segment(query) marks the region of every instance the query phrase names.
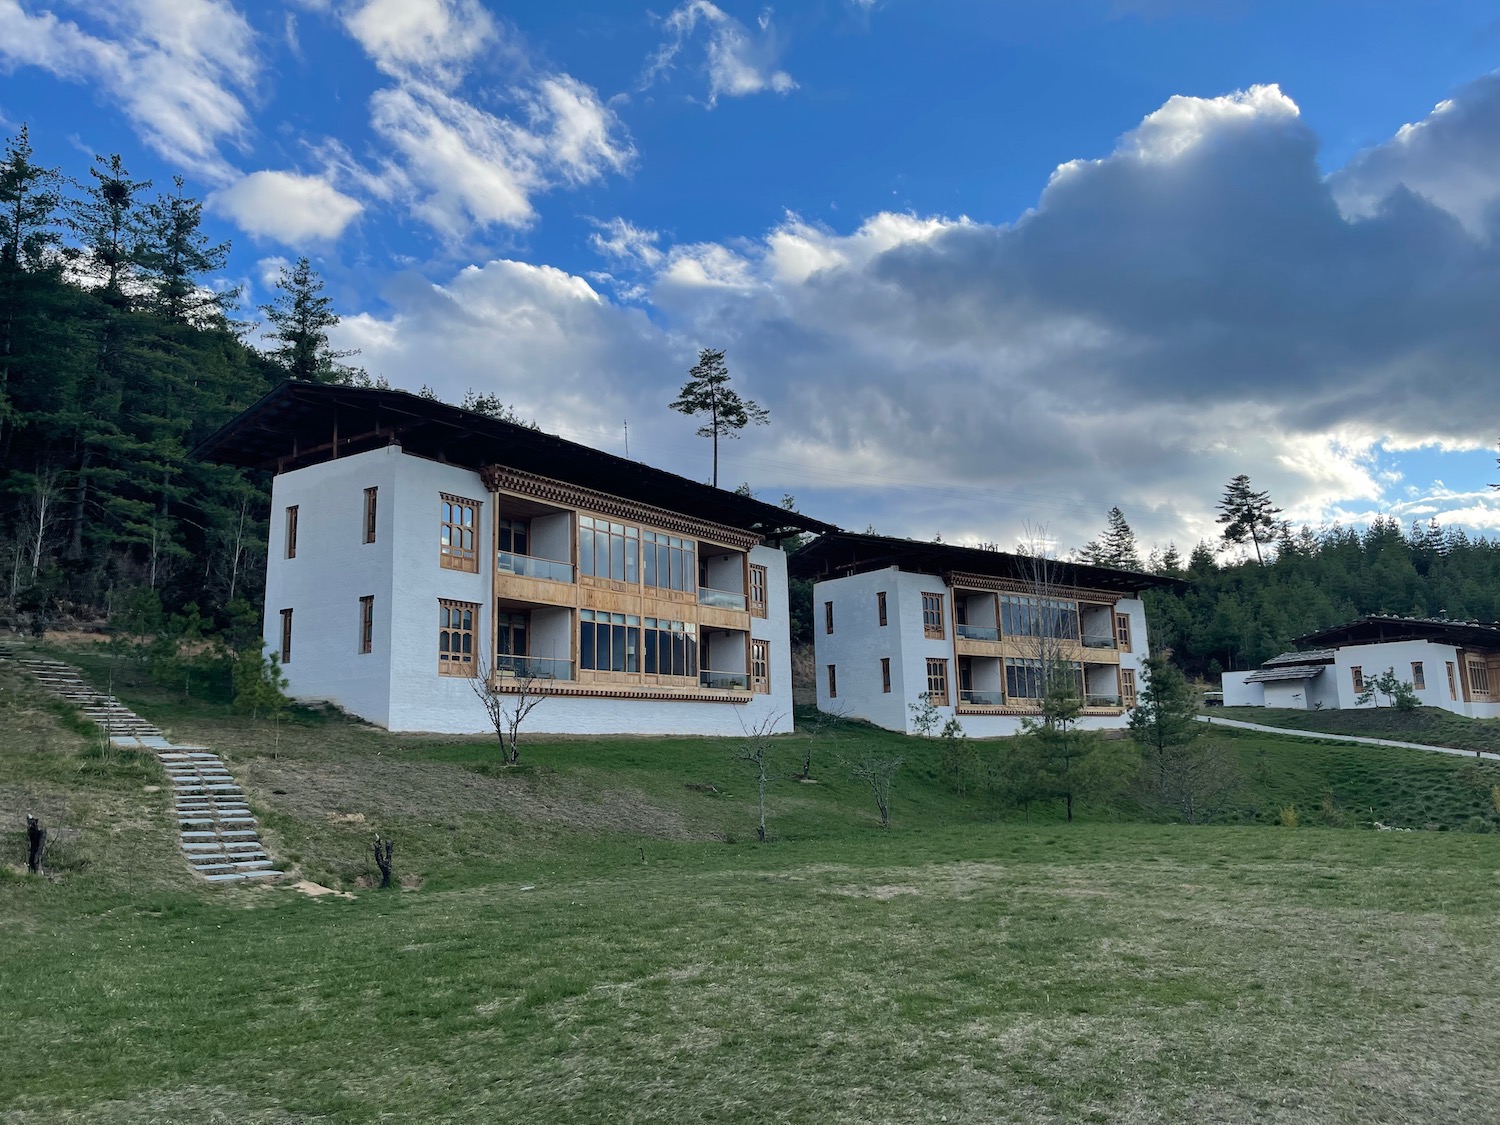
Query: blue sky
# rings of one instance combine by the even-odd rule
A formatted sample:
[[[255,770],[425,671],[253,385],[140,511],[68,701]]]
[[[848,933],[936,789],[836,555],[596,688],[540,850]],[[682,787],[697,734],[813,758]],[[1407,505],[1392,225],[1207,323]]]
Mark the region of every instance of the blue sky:
[[[854,529],[1008,543],[1039,526],[1064,550],[1094,535],[1117,503],[1149,544],[1213,535],[1212,506],[1229,475],[1246,471],[1298,521],[1437,518],[1493,533],[1500,519],[1486,483],[1493,478],[1500,286],[1500,21],[1491,5],[1130,0],[1046,4],[836,0],[770,7],[729,2],[508,4],[463,0],[117,0],[111,4],[0,0],[0,113],[9,129],[28,122],[41,157],[82,176],[90,153],[120,151],[136,176],[184,175],[234,249],[229,275],[262,301],[281,261],[304,252],[315,260],[346,319],[339,334],[372,373],[456,399],[469,387],[498,393],[548,429],[620,452],[628,421],[631,455],[701,478],[708,458],[689,421],[664,409],[700,346],[724,346],[742,389],[771,408],[774,421],[726,450],[724,476]]]

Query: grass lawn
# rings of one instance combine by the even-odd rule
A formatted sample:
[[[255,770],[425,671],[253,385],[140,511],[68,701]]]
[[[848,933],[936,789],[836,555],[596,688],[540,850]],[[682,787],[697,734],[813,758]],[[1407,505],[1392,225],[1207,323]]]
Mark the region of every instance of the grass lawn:
[[[1254,707],[1212,708],[1211,715],[1284,728],[1412,742],[1468,750],[1500,752],[1500,720],[1468,718],[1437,707],[1423,707],[1404,713],[1389,707],[1307,711],[1291,709]]]
[[[355,897],[310,899],[284,886],[206,887],[176,857],[166,792],[154,760],[100,750],[13,669],[0,664],[0,859],[21,856],[20,812],[31,807],[63,833],[51,880],[0,875],[0,1123],[188,1123],[436,1122],[1439,1121],[1500,1119],[1500,1081],[1490,1064],[1500,1046],[1500,835],[1266,826],[1281,803],[1298,803],[1307,826],[1331,786],[1344,823],[1357,823],[1356,799],[1455,828],[1483,808],[1463,760],[1253,737],[1236,740],[1247,781],[1227,826],[1151,824],[1125,800],[1069,827],[1042,809],[1027,819],[948,792],[930,746],[848,724],[813,739],[815,786],[783,781],[772,790],[774,845],[753,844],[752,784],[721,743],[703,739],[537,740],[523,747],[523,769],[498,770],[484,741],[398,737],[335,718],[303,715],[276,733],[209,704],[179,702],[121,672],[118,690],[175,736],[219,749],[249,789],[277,858]],[[873,805],[839,763],[872,739],[909,747],[889,833],[876,829]],[[374,831],[394,837],[408,890],[379,892],[360,887]],[[788,760],[809,744],[802,734],[782,741]]]

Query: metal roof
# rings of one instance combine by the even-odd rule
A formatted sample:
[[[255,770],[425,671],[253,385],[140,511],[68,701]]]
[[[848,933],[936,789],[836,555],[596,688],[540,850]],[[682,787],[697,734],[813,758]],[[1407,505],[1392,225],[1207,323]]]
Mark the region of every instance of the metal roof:
[[[1500,648],[1500,624],[1439,619],[1373,615],[1299,638],[1297,644],[1333,648],[1409,640],[1424,640],[1461,646],[1494,649]]]
[[[1036,560],[1026,556],[977,548],[839,531],[822,535],[789,558],[789,571],[794,578],[814,580],[837,577],[895,566],[904,571],[940,575],[961,572],[1028,582],[1035,574]],[[1135,572],[1048,559],[1056,584],[1130,594],[1151,588],[1186,589],[1184,580]]]
[[[193,449],[193,456],[247,468],[283,471],[396,443],[409,452],[473,469],[496,464],[753,533],[773,542],[800,532],[824,533],[835,526],[768,503],[717,488],[521,425],[401,391],[288,381],[278,386]]]
[[[1267,668],[1293,664],[1299,665],[1330,664],[1335,661],[1335,652],[1331,649],[1323,649],[1304,652],[1291,652],[1282,654],[1263,662],[1262,668]]]
[[[1246,677],[1246,682],[1263,682],[1312,679],[1321,674],[1330,666],[1324,663],[1315,665],[1301,665],[1274,667],[1263,667]]]

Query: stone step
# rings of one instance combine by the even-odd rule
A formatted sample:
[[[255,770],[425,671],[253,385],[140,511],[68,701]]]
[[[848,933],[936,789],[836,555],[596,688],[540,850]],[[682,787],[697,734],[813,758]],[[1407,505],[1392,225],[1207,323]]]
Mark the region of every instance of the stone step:
[[[274,878],[282,876],[285,872],[278,870],[258,870],[249,871],[206,875],[206,880],[214,882],[227,882],[261,878]]]
[[[225,839],[252,839],[257,837],[258,833],[253,830],[241,829],[239,830],[228,830],[220,832],[220,836]]]

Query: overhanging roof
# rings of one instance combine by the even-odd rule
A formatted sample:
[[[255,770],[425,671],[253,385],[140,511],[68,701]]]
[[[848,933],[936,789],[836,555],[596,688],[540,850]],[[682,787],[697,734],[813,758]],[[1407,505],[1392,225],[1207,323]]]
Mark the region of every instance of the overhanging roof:
[[[1299,638],[1297,644],[1332,648],[1400,641],[1423,640],[1462,646],[1494,649],[1500,647],[1500,624],[1439,619],[1373,615]]]
[[[1328,669],[1329,665],[1325,664],[1315,665],[1287,665],[1275,667],[1264,667],[1246,677],[1246,682],[1265,682],[1295,680],[1306,680],[1314,678]]]
[[[1323,649],[1304,652],[1294,652],[1284,653],[1268,660],[1263,663],[1262,667],[1267,668],[1291,665],[1305,665],[1330,664],[1335,661],[1335,653],[1333,649]]]
[[[839,531],[834,531],[821,536],[791,556],[788,569],[793,577],[811,580],[840,577],[895,566],[904,571],[942,576],[956,572],[1027,582],[1036,576],[1036,561],[1030,557],[985,549]],[[1049,559],[1050,581],[1057,585],[1120,593],[1135,593],[1151,588],[1186,589],[1187,583],[1179,579]]]
[[[717,488],[520,425],[401,391],[286,381],[195,447],[193,456],[246,468],[283,471],[396,443],[411,453],[474,469],[496,464],[752,533],[773,541],[801,532],[826,533],[834,526],[743,495]]]

